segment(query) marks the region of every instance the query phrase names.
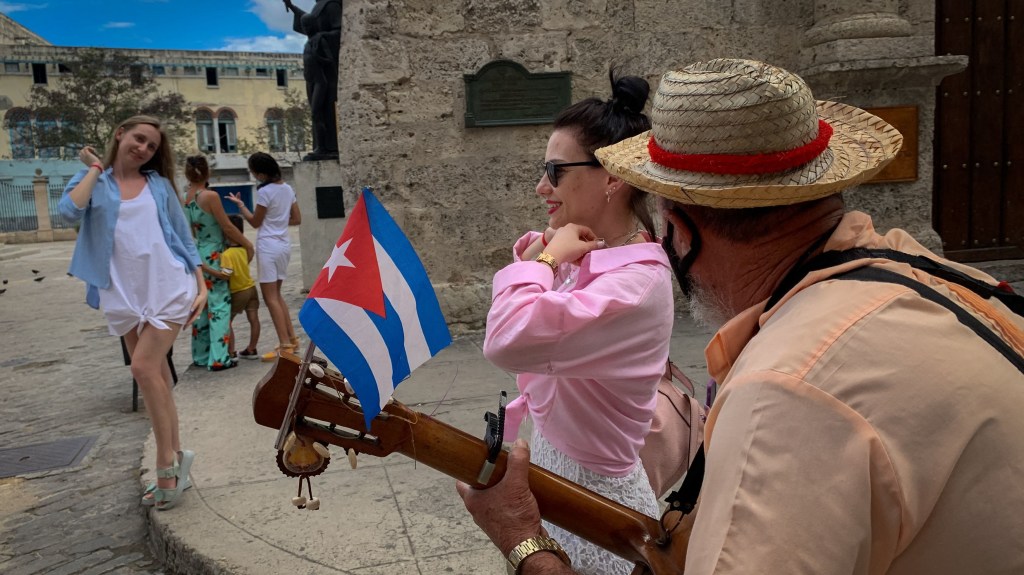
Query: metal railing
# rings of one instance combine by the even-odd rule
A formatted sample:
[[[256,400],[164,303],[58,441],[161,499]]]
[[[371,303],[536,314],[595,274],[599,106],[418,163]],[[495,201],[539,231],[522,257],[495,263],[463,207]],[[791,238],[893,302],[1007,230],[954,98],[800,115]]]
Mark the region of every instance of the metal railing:
[[[74,228],[75,224],[68,222],[61,217],[58,207],[59,202],[63,194],[66,184],[71,178],[69,177],[56,181],[51,180],[48,185],[48,197],[50,222],[53,229],[69,229]]]
[[[32,184],[18,185],[0,181],[0,232],[32,231],[38,229],[38,221]]]

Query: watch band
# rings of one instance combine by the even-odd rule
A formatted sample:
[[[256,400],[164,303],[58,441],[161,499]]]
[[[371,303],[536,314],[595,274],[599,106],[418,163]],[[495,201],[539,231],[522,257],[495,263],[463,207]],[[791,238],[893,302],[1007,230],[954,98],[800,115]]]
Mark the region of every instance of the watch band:
[[[522,542],[511,550],[507,558],[510,572],[519,575],[522,561],[534,553],[544,551],[551,552],[558,556],[567,566],[571,566],[571,560],[557,541],[549,537],[543,535],[539,535],[530,538]]]
[[[552,269],[553,273],[557,273],[558,267],[558,263],[552,255],[545,252],[542,252],[535,257],[535,261],[543,263],[547,265]]]

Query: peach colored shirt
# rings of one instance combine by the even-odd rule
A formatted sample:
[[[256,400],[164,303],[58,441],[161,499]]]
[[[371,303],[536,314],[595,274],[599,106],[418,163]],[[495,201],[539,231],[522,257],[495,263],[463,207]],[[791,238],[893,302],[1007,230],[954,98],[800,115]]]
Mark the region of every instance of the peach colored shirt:
[[[762,314],[764,302],[747,310],[721,328],[706,349],[710,374],[720,382],[720,392],[706,425],[707,472],[685,569],[686,575],[717,573],[946,575],[1024,573],[1024,375],[947,311],[899,285],[826,278],[868,262],[854,262],[811,274],[774,307]],[[824,248],[831,251],[859,247],[888,248],[935,257],[902,230],[878,236],[865,213],[849,212]],[[901,264],[871,259],[871,263],[913,277],[971,309],[943,283]],[[983,323],[1013,342],[1007,331],[1024,329],[1024,321],[997,302],[991,304],[1008,319],[1000,326],[971,310]],[[938,259],[985,281],[994,281],[979,271]]]

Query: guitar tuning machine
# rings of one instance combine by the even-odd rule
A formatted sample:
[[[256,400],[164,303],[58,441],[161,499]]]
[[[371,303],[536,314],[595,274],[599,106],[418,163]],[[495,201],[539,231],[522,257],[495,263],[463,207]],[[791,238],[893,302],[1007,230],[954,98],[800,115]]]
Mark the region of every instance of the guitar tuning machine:
[[[486,425],[484,439],[488,451],[487,456],[478,475],[477,482],[482,485],[487,485],[493,472],[497,458],[501,451],[504,434],[504,422],[507,399],[506,391],[500,391],[498,413],[486,412],[484,418]]]

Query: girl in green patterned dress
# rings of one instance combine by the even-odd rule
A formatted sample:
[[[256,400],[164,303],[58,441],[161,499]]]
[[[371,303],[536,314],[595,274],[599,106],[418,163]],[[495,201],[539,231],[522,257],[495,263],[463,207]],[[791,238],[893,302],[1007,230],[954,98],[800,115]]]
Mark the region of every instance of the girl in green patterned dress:
[[[220,271],[220,255],[225,247],[225,235],[244,248],[251,260],[253,253],[253,245],[228,219],[217,193],[204,187],[209,177],[209,165],[204,156],[192,156],[186,159],[185,174],[189,182],[184,205],[186,214],[191,224],[197,247],[204,265]],[[228,281],[204,274],[209,294],[206,309],[193,324],[192,351],[193,363],[213,371],[234,367],[237,361],[229,355],[231,298]]]

